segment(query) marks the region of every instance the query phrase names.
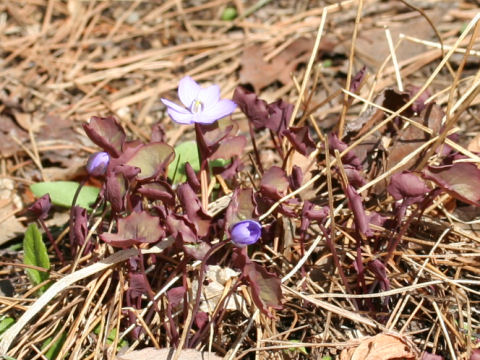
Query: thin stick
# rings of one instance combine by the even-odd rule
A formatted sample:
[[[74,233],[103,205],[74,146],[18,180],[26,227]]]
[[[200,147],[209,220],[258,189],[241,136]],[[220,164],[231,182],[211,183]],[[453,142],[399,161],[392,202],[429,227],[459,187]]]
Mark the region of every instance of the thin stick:
[[[432,303],[437,314],[440,324],[441,328],[443,332],[450,352],[451,357],[453,360],[457,360],[457,358],[451,342],[450,337],[445,325],[443,318],[443,316],[436,302],[432,300]]]
[[[400,70],[395,51],[391,35],[389,28],[385,26],[385,31],[391,57],[395,72],[397,83],[397,84],[399,91],[403,91],[404,90],[400,72]]]
[[[311,70],[313,66],[318,50],[322,36],[325,23],[328,11],[327,12],[327,8],[323,8],[321,22],[318,29],[316,38],[313,50],[307,66],[307,67],[302,83],[300,93],[299,95],[293,111],[290,119],[289,126],[292,126],[295,118],[297,114],[305,92],[307,84],[309,80]]]
[[[358,30],[359,25],[363,7],[363,0],[359,0],[353,33],[352,36],[352,41],[350,49],[349,62],[347,77],[345,88],[350,89],[353,67],[355,48]],[[348,108],[348,96],[346,93],[344,96],[344,100],[338,128],[338,137],[340,140],[343,136],[345,119]]]

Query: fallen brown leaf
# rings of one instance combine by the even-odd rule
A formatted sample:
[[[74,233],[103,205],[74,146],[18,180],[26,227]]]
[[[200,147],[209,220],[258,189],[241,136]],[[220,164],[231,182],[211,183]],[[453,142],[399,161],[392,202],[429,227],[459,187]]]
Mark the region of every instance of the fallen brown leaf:
[[[396,335],[390,334],[379,334],[373,337],[365,337],[365,338],[353,341],[351,347],[343,350],[340,355],[340,360],[398,360],[402,359],[409,360],[414,360],[419,357],[420,353],[413,343],[411,343],[406,339]]]
[[[314,44],[314,39],[298,38],[269,62],[264,61],[265,52],[261,46],[255,45],[249,47],[245,49],[241,58],[240,83],[245,84],[250,83],[257,92],[272,83],[278,81],[285,85],[291,82],[291,74],[299,64],[307,62],[311,55]],[[333,43],[327,40],[323,40],[320,44],[318,52],[329,51],[333,49]]]

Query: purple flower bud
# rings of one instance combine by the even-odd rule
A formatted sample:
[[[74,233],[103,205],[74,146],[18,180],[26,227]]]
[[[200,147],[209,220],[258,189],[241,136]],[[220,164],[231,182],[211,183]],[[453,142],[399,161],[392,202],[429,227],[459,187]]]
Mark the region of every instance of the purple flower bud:
[[[104,175],[108,166],[110,159],[110,155],[106,152],[99,152],[92,154],[89,158],[86,166],[87,172],[92,176],[100,176]]]
[[[257,242],[261,235],[261,226],[259,222],[252,220],[246,220],[235,223],[231,229],[231,239],[234,244],[239,247],[243,247],[249,245],[251,245]]]

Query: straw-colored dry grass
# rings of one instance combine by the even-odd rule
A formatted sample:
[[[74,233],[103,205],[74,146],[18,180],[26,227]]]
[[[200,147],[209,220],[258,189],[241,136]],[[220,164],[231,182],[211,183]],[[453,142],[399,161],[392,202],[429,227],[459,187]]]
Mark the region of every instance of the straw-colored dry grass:
[[[323,134],[336,127],[340,133],[365,110],[375,107],[374,98],[389,85],[402,89],[409,82],[426,89],[448,115],[445,129],[460,133],[459,145],[445,138],[447,132],[433,133],[430,142],[382,170],[358,191],[371,201],[377,194],[372,190],[428,147],[446,142],[477,163],[480,159],[466,148],[472,138],[478,134],[479,44],[476,37],[478,16],[474,2],[416,1],[417,9],[403,2],[357,1],[263,1],[264,7],[252,8],[254,1],[228,0],[147,2],[32,0],[0,3],[0,146],[2,181],[1,213],[1,277],[14,285],[14,295],[0,296],[0,314],[13,317],[17,323],[1,337],[0,350],[17,359],[41,358],[48,349],[39,349],[46,338],[68,334],[57,358],[86,359],[114,358],[121,335],[128,339],[123,300],[126,283],[120,266],[133,252],[125,249],[112,255],[103,243],[94,254],[64,265],[56,262],[50,276],[57,282],[39,299],[25,275],[21,252],[8,247],[18,242],[26,223],[21,208],[33,200],[27,186],[36,181],[80,179],[87,155],[96,149],[80,129],[91,115],[115,115],[133,137],[148,141],[153,123],[161,122],[170,145],[194,137],[190,127],[179,127],[169,120],[159,99],[162,95],[173,98],[179,79],[187,74],[206,84],[218,83],[227,98],[245,76],[245,50],[254,45],[263,52],[263,60],[275,63],[277,57],[289,58],[284,50],[303,36],[312,44],[301,65],[285,78],[282,67],[273,68],[273,79],[256,93],[270,102],[280,97],[296,105],[292,120],[310,124],[321,147],[325,141]],[[387,267],[392,290],[358,296],[347,292],[333,264],[323,236],[314,230],[302,256],[297,245],[287,247],[283,238],[252,258],[267,265],[283,279],[284,305],[272,319],[257,312],[245,287],[238,293],[246,299],[248,315],[228,311],[220,326],[202,346],[228,359],[247,358],[269,359],[308,358],[298,349],[307,348],[313,360],[329,354],[340,359],[340,351],[354,346],[354,340],[383,333],[400,337],[415,354],[426,351],[452,359],[469,359],[479,336],[480,257],[477,209],[471,209],[473,222],[461,220],[454,213],[454,199],[442,194],[404,236]],[[335,231],[335,245],[343,260],[356,257],[353,237],[334,223],[353,223],[353,216],[335,185],[330,167],[341,164],[341,153],[315,168],[318,172],[303,187],[280,202],[318,186],[317,179],[329,180],[317,189],[317,195],[336,208],[329,224]],[[164,319],[148,315],[150,307],[136,313],[145,332],[138,341],[129,341],[129,349],[170,346],[162,332]],[[388,313],[356,312],[352,299],[369,299],[377,304],[387,298],[394,299]],[[388,112],[384,121],[366,126],[366,131],[350,144],[349,151],[397,117],[408,104],[394,113]],[[357,95],[348,91],[352,76],[366,63],[370,75]],[[165,283],[160,271],[155,296],[165,305],[165,293],[175,282]],[[235,5],[241,15],[233,22],[219,20],[226,5]],[[367,210],[391,211],[393,199],[384,195]],[[268,138],[258,138],[266,161],[273,161]],[[362,247],[364,262],[386,255],[371,252],[370,243]],[[335,54],[329,67],[319,59],[317,52]],[[432,130],[407,117],[405,121],[431,135]],[[50,222],[62,227],[68,220],[57,213]],[[224,209],[228,201],[209,204],[210,209]],[[106,342],[111,329],[119,329],[111,345]],[[430,151],[419,166],[436,159]],[[376,227],[388,239],[392,230]],[[67,228],[56,239],[61,244],[67,233]],[[244,115],[237,112],[233,118],[245,122]],[[162,250],[154,247],[145,252],[157,253]],[[274,207],[260,218],[268,219]],[[193,275],[200,265],[191,264]],[[376,279],[367,277],[369,285]]]

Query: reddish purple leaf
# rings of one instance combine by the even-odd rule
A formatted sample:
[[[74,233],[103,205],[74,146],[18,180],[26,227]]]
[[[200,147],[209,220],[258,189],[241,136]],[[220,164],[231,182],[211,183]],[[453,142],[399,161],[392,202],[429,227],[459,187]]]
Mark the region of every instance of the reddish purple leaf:
[[[127,217],[119,219],[117,225],[117,233],[104,233],[100,235],[100,238],[111,245],[117,247],[128,247],[136,244],[147,243],[154,243],[160,240],[166,234],[159,223],[159,219],[150,215],[147,212],[143,211],[139,213],[134,212]]]
[[[293,190],[295,190],[299,188],[303,183],[303,174],[302,170],[299,166],[295,165],[293,165],[292,169],[292,173],[289,178],[290,186]]]
[[[421,360],[444,360],[444,357],[439,355],[433,354],[426,352],[425,351],[422,355],[422,356]]]
[[[338,150],[340,154],[341,153],[348,148],[347,144],[341,141],[335,133],[331,133],[328,135],[329,149],[330,153],[334,156],[334,150]],[[342,163],[345,165],[350,165],[355,168],[359,170],[362,168],[361,161],[352,151],[348,151],[342,158]]]
[[[52,205],[51,202],[50,195],[47,193],[38,199],[31,205],[28,207],[28,211],[32,213],[36,218],[43,220],[47,218]]]
[[[252,298],[258,309],[271,318],[272,316],[269,308],[280,309],[282,308],[281,301],[282,295],[280,279],[274,274],[267,272],[267,270],[257,263],[248,262],[243,269],[243,272],[249,282],[252,296]]]
[[[266,127],[279,135],[283,134],[284,130],[288,127],[291,115],[292,115],[294,107],[293,105],[282,100],[279,100],[275,102],[268,105],[269,117],[265,123]]]
[[[262,194],[274,200],[278,200],[284,196],[285,196],[288,189],[289,184],[288,179],[285,172],[281,167],[273,166],[264,173],[261,181],[261,185],[260,190]]]
[[[301,227],[300,227],[302,231],[306,231],[311,221],[315,220],[320,223],[324,223],[323,222],[329,214],[329,210],[328,206],[320,207],[317,206],[311,202],[305,199],[303,209],[302,207]]]
[[[316,144],[314,142],[311,137],[307,126],[303,126],[301,127],[290,127],[283,132],[283,134],[291,143],[295,149],[297,151],[303,155],[306,156],[310,155],[316,148]]]
[[[259,99],[256,94],[248,91],[241,87],[237,87],[232,98],[242,111],[254,125],[255,129],[260,130],[267,128],[271,130],[275,133],[281,135],[286,128],[287,128],[294,108],[292,104],[279,100],[268,105],[264,100]]]
[[[160,174],[165,174],[167,166],[174,159],[175,155],[174,149],[166,143],[150,143],[139,148],[135,154],[126,162],[126,165],[139,168],[141,172],[137,175],[138,180],[147,180],[155,178]]]
[[[354,217],[356,231],[363,235],[368,236],[374,235],[369,226],[368,218],[367,218],[363,204],[362,198],[351,185],[347,185],[346,194],[348,201],[349,206],[353,213]]]
[[[376,278],[380,281],[381,287],[383,291],[386,291],[390,289],[390,283],[388,277],[387,279],[386,267],[380,260],[376,259],[374,260],[368,264],[368,268],[374,273]]]
[[[166,295],[170,306],[174,308],[178,307],[182,302],[184,298],[185,292],[186,291],[184,287],[180,286],[181,287],[176,287],[169,290],[168,290]]]
[[[129,292],[129,296],[132,298],[138,298],[145,294],[148,294],[150,286],[147,282],[145,275],[141,273],[137,273],[131,272],[128,274],[129,280],[129,286],[128,290]]]
[[[79,206],[75,206],[73,210],[73,243],[71,243],[71,250],[72,256],[76,256],[78,249],[80,249],[84,243],[88,232],[88,223],[87,210]],[[87,253],[91,250],[91,246],[89,246],[84,249],[83,255]]]
[[[361,70],[356,73],[352,79],[351,83],[350,84],[350,92],[357,93],[359,90],[362,84],[366,74],[366,66],[364,65]]]
[[[359,188],[366,184],[366,181],[360,171],[350,165],[345,165],[344,168],[349,184],[350,184],[355,188]]]
[[[395,200],[410,199],[409,203],[415,203],[421,201],[424,197],[430,190],[426,185],[422,179],[413,173],[408,171],[403,172],[392,175],[390,183],[387,188],[388,192],[393,196]]]
[[[184,252],[189,255],[198,260],[203,260],[208,251],[209,251],[211,247],[208,243],[201,241],[199,241],[195,243],[184,243],[183,246]]]
[[[249,91],[244,88],[239,86],[235,90],[233,97],[233,101],[237,104],[242,111],[253,124],[256,129],[259,130],[265,128],[265,123],[269,116],[268,105],[264,100],[259,99],[255,93]]]
[[[111,204],[113,209],[116,213],[123,211],[128,182],[136,176],[140,170],[138,168],[125,165],[118,165],[113,168],[110,168],[107,170],[105,186],[106,190],[105,193],[105,197]]]
[[[414,102],[412,105],[412,109],[415,113],[420,114],[422,110],[426,108],[425,102],[431,95],[429,91],[425,90]],[[416,95],[420,89],[420,87],[414,85],[408,84],[410,85],[407,85],[405,90],[409,93],[410,97],[412,97]]]
[[[192,167],[188,161],[185,165],[185,172],[187,179],[188,184],[189,184],[195,193],[196,193],[200,192],[201,188],[201,184],[199,180],[197,175]]]
[[[138,190],[139,193],[147,197],[152,200],[159,200],[170,206],[175,206],[175,195],[170,185],[163,181],[159,181],[152,183],[142,184]]]
[[[245,137],[241,135],[225,139],[221,142],[219,146],[209,157],[210,160],[221,159],[229,159],[238,156],[242,154],[245,147],[247,141]]]
[[[171,214],[166,218],[166,223],[168,231],[177,241],[180,247],[181,246],[186,243],[194,243],[198,242],[198,236],[196,235],[194,225],[189,222],[184,216],[180,216],[175,214]]]
[[[239,157],[237,157],[229,164],[228,164],[224,167],[214,167],[213,169],[214,175],[219,174],[222,178],[227,180],[232,178],[236,175],[244,168],[244,164],[242,162]],[[216,171],[220,171],[219,173]]]
[[[116,157],[120,156],[126,137],[125,132],[114,117],[99,117],[93,116],[88,123],[83,124],[84,130],[89,138],[97,145],[112,155]]]
[[[230,133],[236,133],[236,125],[230,124],[231,125],[220,127],[218,121],[214,123],[209,125],[201,124],[195,124],[195,130],[198,148],[202,158],[205,159],[209,158],[218,148],[221,142],[228,137]]]
[[[205,325],[209,324],[208,323],[209,316],[208,315],[206,312],[198,311],[196,315],[195,316],[195,324],[199,330],[203,329]]]
[[[226,211],[224,229],[226,232],[233,225],[240,221],[251,219],[255,218],[255,205],[253,195],[253,190],[250,188],[246,189],[236,189],[233,194],[229,205]]]
[[[470,360],[480,360],[480,349],[473,349],[471,353]]]
[[[179,186],[177,190],[177,195],[182,206],[187,215],[187,216],[191,223],[195,225],[196,233],[201,237],[206,236],[210,228],[210,222],[211,218],[205,211],[202,207],[201,203],[199,199],[193,190],[188,183],[184,183]]]
[[[425,178],[434,181],[439,186],[448,192],[450,195],[459,200],[475,206],[480,206],[480,171],[474,163],[460,162],[452,165],[440,166],[437,167],[431,166],[424,170],[423,174]]]

